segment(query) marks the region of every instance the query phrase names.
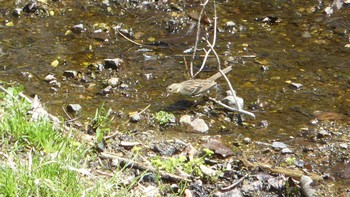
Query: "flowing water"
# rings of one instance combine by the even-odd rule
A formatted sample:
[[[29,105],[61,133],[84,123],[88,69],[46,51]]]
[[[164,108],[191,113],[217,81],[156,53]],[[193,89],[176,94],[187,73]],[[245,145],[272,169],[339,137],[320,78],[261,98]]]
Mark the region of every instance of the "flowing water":
[[[151,112],[167,109],[180,98],[175,96],[165,97],[165,87],[174,82],[188,79],[184,57],[189,62],[192,55],[182,53],[194,44],[195,33],[186,34],[195,20],[188,16],[193,11],[200,12],[201,6],[195,2],[189,2],[170,5],[160,3],[140,4],[87,1],[59,1],[39,5],[47,11],[38,15],[34,13],[22,13],[19,18],[12,15],[14,8],[23,8],[26,2],[0,1],[0,73],[1,81],[23,84],[27,95],[38,94],[48,109],[54,114],[66,117],[62,108],[71,103],[79,103],[84,108],[78,116],[84,118],[93,116],[96,109],[103,104],[124,115],[115,120],[116,124],[125,120],[128,112],[139,111],[151,103]],[[262,140],[272,138],[286,138],[297,135],[304,126],[309,124],[315,110],[337,112],[349,115],[350,100],[349,96],[350,76],[349,59],[350,49],[344,46],[349,43],[348,34],[350,10],[347,6],[328,18],[323,11],[326,6],[316,1],[280,1],[276,0],[256,1],[237,0],[235,1],[217,1],[218,27],[216,49],[221,58],[222,66],[232,65],[233,69],[229,77],[238,95],[245,99],[245,108],[256,114],[255,121],[246,116],[247,126],[238,126],[231,122],[222,122],[220,117],[213,115],[207,119],[212,119],[211,135],[219,132],[221,124],[227,126],[231,133],[236,133]],[[124,62],[119,72],[95,71],[93,76],[87,66],[107,58],[121,58]],[[138,42],[148,43],[161,40],[171,46],[138,46],[125,39],[112,29],[118,25],[140,37],[131,37]],[[123,86],[111,95],[99,94],[105,86],[105,82],[111,75],[119,78]],[[62,86],[54,92],[44,79],[47,74],[54,74]],[[207,77],[217,70],[215,58],[209,57],[207,64],[207,72],[199,77]],[[74,70],[79,72],[82,77],[67,79],[63,77],[64,70]],[[219,80],[219,88],[215,93],[218,98],[222,98],[227,86],[224,80]],[[85,29],[80,33],[68,32],[76,24],[83,24]],[[177,128],[166,128],[173,136],[187,135]],[[140,130],[153,129],[145,120],[135,127]],[[214,14],[213,7],[210,2],[206,9],[206,17],[213,18]],[[210,34],[212,40],[213,30],[207,25],[202,31]],[[176,110],[172,112],[178,117],[187,111]],[[92,32],[98,29],[103,29],[102,36]],[[203,59],[196,59],[195,64],[197,69]],[[57,67],[50,66],[56,59],[59,63]],[[300,88],[294,86],[290,83],[302,84]],[[259,126],[265,121],[269,126]]]

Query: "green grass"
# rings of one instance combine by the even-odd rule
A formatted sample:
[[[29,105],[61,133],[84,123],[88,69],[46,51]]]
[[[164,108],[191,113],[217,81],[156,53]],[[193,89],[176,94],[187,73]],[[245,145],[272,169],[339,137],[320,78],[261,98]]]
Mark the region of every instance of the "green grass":
[[[93,161],[97,155],[93,152],[91,147],[88,147],[75,138],[73,131],[56,130],[47,117],[43,117],[36,121],[31,120],[31,115],[27,113],[31,110],[30,104],[18,96],[19,89],[13,88],[8,88],[7,93],[1,92],[0,101],[0,196],[105,196],[109,194],[114,194],[114,196],[128,196],[128,188],[124,186],[120,186],[121,178],[118,169],[113,177],[96,176],[91,173],[88,167],[89,161]]]

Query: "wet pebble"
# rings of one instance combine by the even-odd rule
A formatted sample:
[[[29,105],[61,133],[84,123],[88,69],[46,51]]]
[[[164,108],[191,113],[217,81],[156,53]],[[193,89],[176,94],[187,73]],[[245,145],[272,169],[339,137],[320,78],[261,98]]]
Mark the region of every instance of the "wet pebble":
[[[340,143],[339,146],[340,148],[344,149],[348,149],[348,144],[344,143]]]
[[[50,90],[54,92],[58,92],[59,89],[54,87],[50,87]]]
[[[104,67],[107,69],[118,70],[120,69],[123,63],[123,60],[119,58],[115,58],[113,59],[106,59],[104,60],[105,64]]]
[[[303,168],[305,163],[303,160],[297,160],[293,163],[298,167]]]
[[[67,111],[70,112],[78,112],[82,109],[81,105],[77,104],[69,104],[67,107]]]
[[[33,76],[30,72],[21,72],[21,73],[23,77],[29,79],[27,80],[31,80],[33,77]]]
[[[153,52],[145,52],[147,53],[143,53],[143,56],[145,61],[156,60],[158,59],[158,56]]]
[[[20,8],[15,8],[13,12],[12,13],[13,16],[18,17],[21,15],[22,11],[22,9]]]
[[[49,75],[45,76],[44,80],[48,82],[49,82],[56,79],[54,75],[52,74],[47,74]]]
[[[275,150],[281,150],[288,147],[287,146],[285,143],[281,142],[273,142],[272,144],[272,148]]]
[[[259,127],[262,128],[267,128],[269,126],[269,122],[266,120],[261,120],[258,124]]]
[[[89,35],[89,36],[94,39],[98,41],[107,42],[109,41],[110,37],[109,33],[105,31],[101,30],[96,30]]]
[[[37,2],[36,1],[32,1],[34,2],[31,2],[27,4],[23,7],[23,11],[29,13],[33,13],[38,10]]]
[[[61,88],[59,87],[61,87],[61,83],[56,80],[52,80],[48,83],[53,87]]]
[[[72,32],[77,33],[81,33],[86,31],[86,27],[85,29],[83,24],[76,24],[78,25],[74,25],[71,29]]]
[[[117,86],[119,82],[119,78],[113,77],[109,79],[108,79],[107,83],[109,83],[107,84],[113,87],[116,87]]]
[[[141,117],[139,113],[136,113],[134,114],[130,117],[130,120],[133,122],[139,122],[141,119]]]
[[[94,62],[96,63],[92,63],[88,65],[88,69],[91,70],[95,70],[102,71],[103,70],[105,66],[104,67],[103,63],[99,62]]]
[[[129,85],[124,83],[122,83],[119,87],[120,89],[124,89],[124,90],[129,88]]]
[[[246,144],[250,144],[252,140],[250,139],[252,138],[245,137],[243,140],[244,143]]]
[[[77,76],[78,74],[78,72],[73,70],[66,70],[65,72],[64,70],[63,76],[67,78],[73,78]]]
[[[328,131],[321,127],[319,130],[318,135],[319,139],[320,138],[327,136],[331,136],[330,135],[329,131]]]
[[[112,92],[113,88],[113,87],[109,85],[110,86],[105,87],[102,91],[102,94],[108,94]]]
[[[292,85],[290,86],[296,89],[299,90],[303,85],[299,83],[295,83],[293,82],[289,84]]]
[[[282,154],[292,154],[293,152],[291,149],[287,148],[283,148],[281,151]]]
[[[148,80],[149,80],[153,78],[153,74],[151,73],[148,73],[144,74],[144,75],[147,81]]]
[[[226,24],[227,27],[232,27],[236,25],[236,23],[232,21],[227,21]]]

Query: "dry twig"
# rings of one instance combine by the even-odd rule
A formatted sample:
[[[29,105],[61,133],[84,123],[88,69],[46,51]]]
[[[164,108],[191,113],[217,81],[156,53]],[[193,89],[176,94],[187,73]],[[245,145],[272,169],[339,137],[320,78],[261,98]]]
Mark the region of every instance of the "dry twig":
[[[161,178],[172,181],[176,182],[183,181],[190,181],[190,179],[186,178],[173,174],[163,171],[157,169],[151,166],[147,166],[141,163],[125,158],[120,157],[112,154],[110,153],[105,153],[103,151],[100,155],[100,158],[107,159],[117,160],[118,162],[127,167],[133,168],[144,171],[147,171],[160,174]]]

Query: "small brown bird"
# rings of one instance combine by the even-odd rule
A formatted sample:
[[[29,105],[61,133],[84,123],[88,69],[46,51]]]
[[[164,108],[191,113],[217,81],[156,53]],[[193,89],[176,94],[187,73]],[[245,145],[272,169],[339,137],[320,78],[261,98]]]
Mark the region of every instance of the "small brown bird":
[[[178,83],[174,83],[168,86],[167,88],[167,92],[170,93],[175,93],[180,94],[186,96],[199,96],[206,92],[211,88],[217,84],[215,80],[221,77],[223,75],[219,72],[206,79],[192,79],[188,80]],[[230,66],[226,68],[221,71],[225,74],[231,71],[232,70],[232,66]]]

